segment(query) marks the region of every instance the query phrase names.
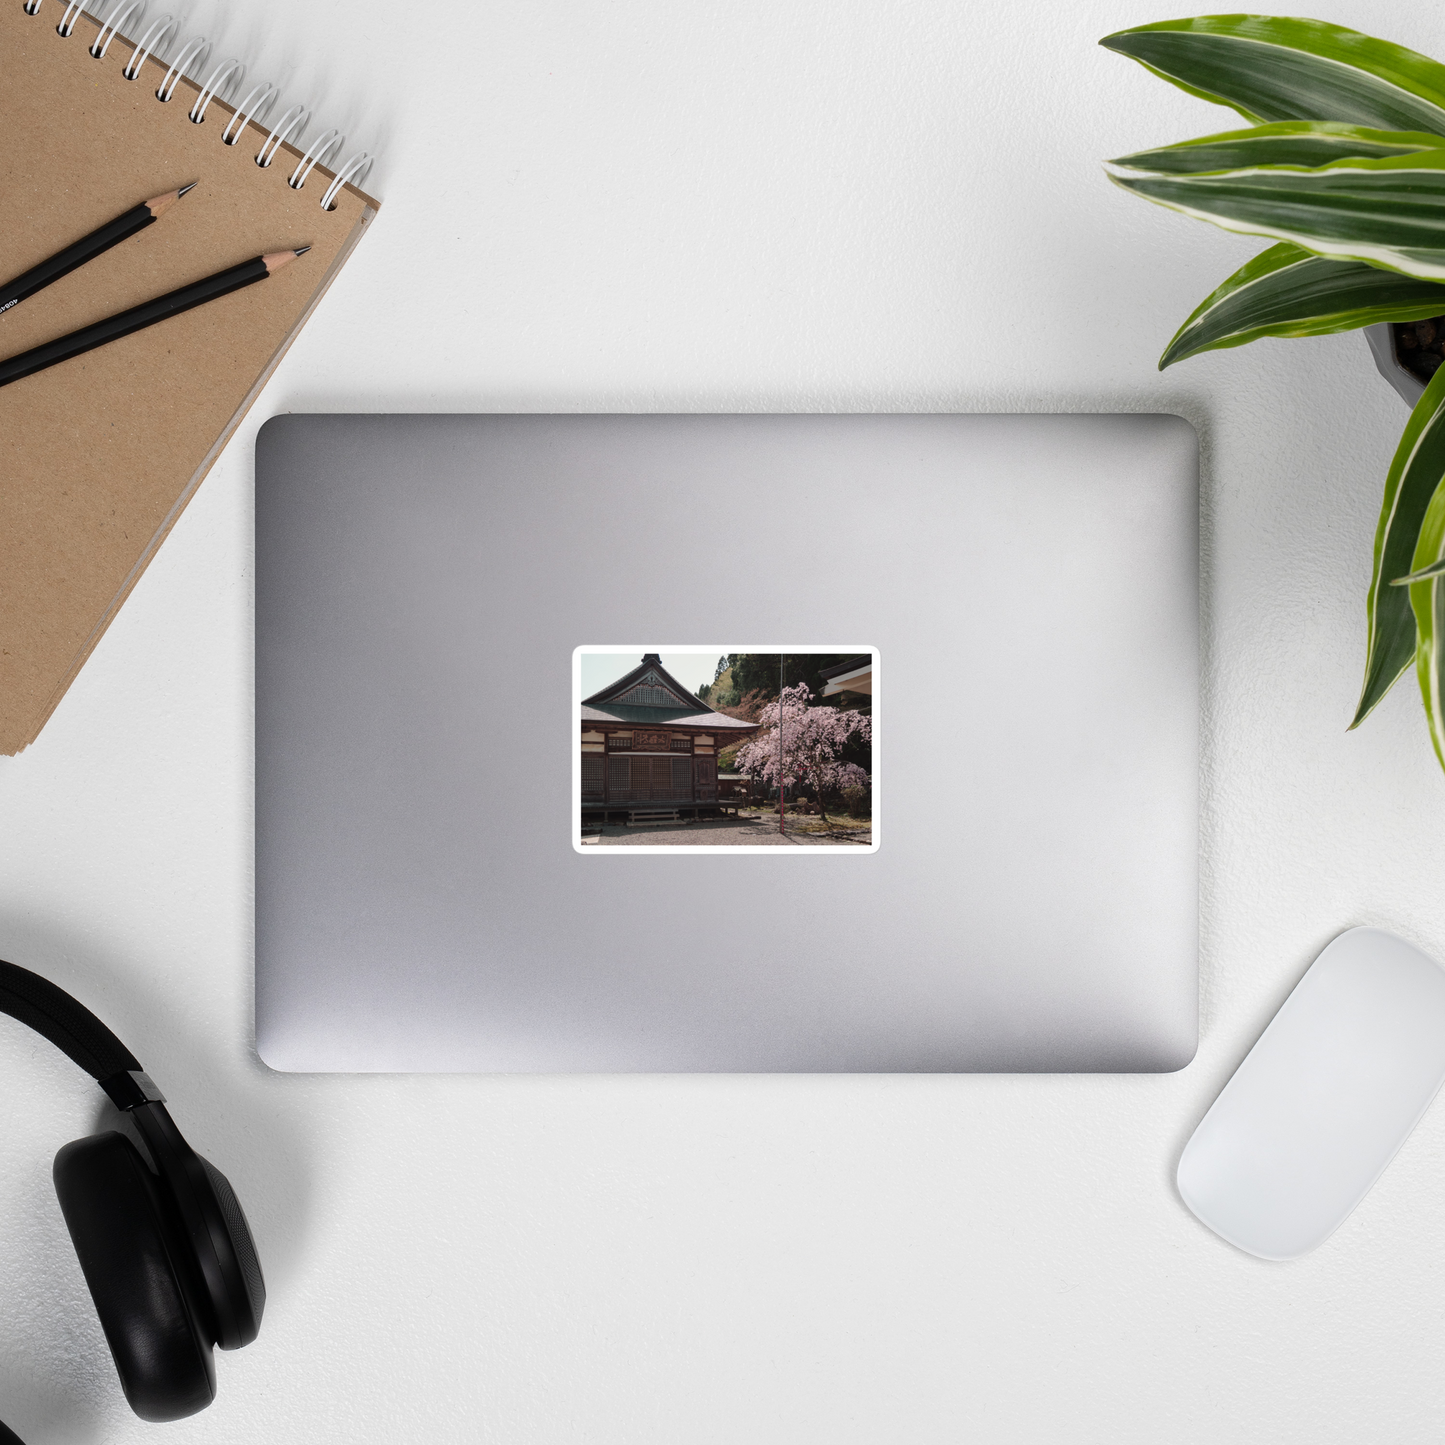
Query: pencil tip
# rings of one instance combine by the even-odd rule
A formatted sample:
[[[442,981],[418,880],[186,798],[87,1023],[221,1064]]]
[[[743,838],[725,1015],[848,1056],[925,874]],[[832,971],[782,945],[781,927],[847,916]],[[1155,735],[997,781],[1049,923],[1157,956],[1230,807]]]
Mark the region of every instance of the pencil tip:
[[[272,273],[288,264],[312,248],[308,246],[294,250],[285,250],[267,254],[261,258],[265,263],[268,274]]]
[[[153,218],[157,219],[177,201],[196,186],[199,182],[192,182],[178,189],[153,198],[143,203],[150,212]]]

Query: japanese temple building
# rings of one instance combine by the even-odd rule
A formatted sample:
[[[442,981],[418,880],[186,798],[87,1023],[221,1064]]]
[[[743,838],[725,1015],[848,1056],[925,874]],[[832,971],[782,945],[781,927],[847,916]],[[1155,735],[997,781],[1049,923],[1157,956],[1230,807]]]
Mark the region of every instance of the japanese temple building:
[[[675,807],[696,813],[718,805],[717,752],[759,732],[757,725],[716,713],[674,679],[661,665],[659,653],[644,654],[639,666],[604,689],[581,701],[581,800],[584,813]]]

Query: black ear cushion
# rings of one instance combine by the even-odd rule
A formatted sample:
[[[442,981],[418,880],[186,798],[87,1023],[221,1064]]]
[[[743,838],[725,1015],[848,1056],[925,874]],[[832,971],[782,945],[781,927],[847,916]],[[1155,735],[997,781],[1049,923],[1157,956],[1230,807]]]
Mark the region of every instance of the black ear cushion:
[[[152,1174],[129,1139],[113,1131],[67,1144],[56,1156],[53,1174],[61,1208],[117,1367],[126,1398],[138,1417],[157,1422],[179,1419],[205,1408],[215,1397],[215,1377],[210,1338],[202,1333],[195,1297],[182,1271],[187,1268],[179,1225],[172,1225]]]
[[[215,1197],[235,1257],[245,1296],[245,1308],[235,1310],[238,1326],[238,1343],[242,1345],[252,1342],[257,1335],[264,1310],[266,1295],[264,1279],[257,1251],[244,1211],[229,1180],[204,1157],[197,1155]],[[223,1349],[227,1347],[223,1336],[221,1342]]]

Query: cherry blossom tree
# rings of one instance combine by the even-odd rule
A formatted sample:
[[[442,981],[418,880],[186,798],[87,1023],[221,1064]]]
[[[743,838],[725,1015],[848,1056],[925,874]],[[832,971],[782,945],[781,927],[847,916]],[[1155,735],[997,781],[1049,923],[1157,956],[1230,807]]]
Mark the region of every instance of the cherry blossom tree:
[[[781,697],[761,707],[755,719],[765,730],[738,747],[735,766],[746,775],[783,788],[806,784],[816,797],[824,820],[823,796],[849,786],[868,787],[868,774],[856,764],[840,760],[840,755],[853,738],[871,742],[871,719],[859,713],[825,706],[809,707],[813,694],[805,683],[784,690]]]

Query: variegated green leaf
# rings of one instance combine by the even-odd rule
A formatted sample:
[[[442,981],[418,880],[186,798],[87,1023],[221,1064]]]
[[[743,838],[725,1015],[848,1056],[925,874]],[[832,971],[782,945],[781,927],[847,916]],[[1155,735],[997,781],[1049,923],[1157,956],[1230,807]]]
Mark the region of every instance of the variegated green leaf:
[[[1445,573],[1445,559],[1425,567],[1404,577],[1393,580],[1390,585],[1398,587],[1411,585]],[[1422,525],[1422,536],[1425,529]]]
[[[1333,120],[1392,130],[1421,130],[1445,135],[1445,66],[1411,50],[1338,26],[1308,19],[1235,14],[1197,17],[1135,27],[1105,37],[1099,44],[1137,60],[1156,74],[1195,96],[1232,107],[1250,121]]]
[[[1445,136],[1419,132],[1396,132],[1330,122],[1292,121],[1218,133],[1168,146],[1136,153],[1108,162],[1113,167],[1165,174],[1190,174],[1237,170],[1263,165],[1320,166],[1351,157],[1380,158],[1445,147]]]
[[[1445,148],[1375,159],[1353,158],[1314,168],[1263,166],[1203,174],[1160,174],[1130,170],[1110,174],[1115,183],[1156,203],[1240,233],[1270,236],[1337,260],[1353,260],[1427,279],[1445,279]]]
[[[1434,749],[1441,766],[1445,768],[1445,700],[1442,696],[1442,673],[1445,669],[1445,481],[1436,488],[1422,524],[1414,558],[1417,580],[1408,588],[1418,635],[1416,655],[1417,675]]]
[[[1368,637],[1364,684],[1352,728],[1360,724],[1416,656],[1418,610],[1413,608],[1416,588],[1434,588],[1435,583],[1421,583],[1407,590],[1386,586],[1389,581],[1437,561],[1437,555],[1422,555],[1419,548],[1425,515],[1445,473],[1445,370],[1443,366],[1433,377],[1412,413],[1389,469],[1375,542],[1373,573],[1367,600]]]
[[[1387,321],[1404,321],[1445,314],[1445,286],[1359,263],[1328,260],[1283,242],[1260,254],[1231,276],[1195,309],[1169,344],[1159,362],[1160,369],[1207,350],[1234,347],[1266,336],[1294,338],[1327,334]]]

